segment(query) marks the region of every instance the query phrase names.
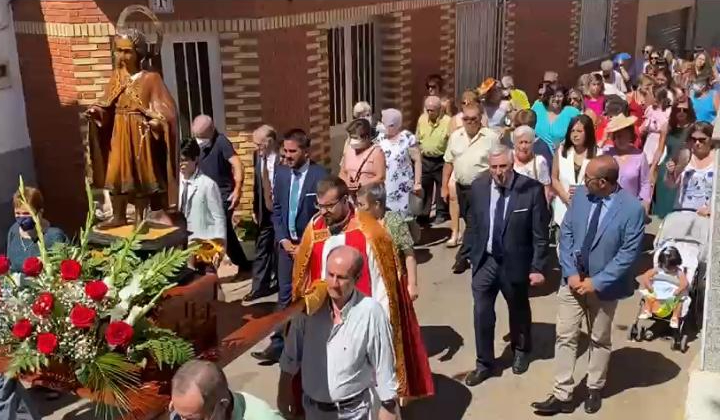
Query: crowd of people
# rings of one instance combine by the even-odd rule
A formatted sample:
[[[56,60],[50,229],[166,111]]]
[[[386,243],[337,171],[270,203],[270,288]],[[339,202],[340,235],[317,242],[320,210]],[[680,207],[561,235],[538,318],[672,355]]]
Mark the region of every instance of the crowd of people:
[[[254,262],[247,261],[233,226],[232,214],[240,201],[245,169],[227,137],[216,130],[210,117],[199,115],[192,123],[192,137],[181,141],[178,206],[193,240],[213,242],[219,250],[203,269],[215,270],[224,252],[240,271],[252,272],[252,289],[243,299],[246,303],[277,292],[278,310],[286,307],[325,280],[328,298],[315,312],[299,316],[273,334],[270,346],[251,355],[262,362],[280,362],[278,409],[285,417],[304,412],[310,419],[394,419],[402,405],[435,393],[413,304],[423,289],[414,250],[423,230],[450,220],[449,248],[458,248],[451,270],[458,275],[471,268],[476,361],[464,384],[473,387],[498,374],[494,352],[496,296],[502,292],[508,307],[514,374],[527,372],[532,349],[529,289],[544,283],[550,244],[556,243],[562,277],[557,297],[556,375],[550,397],[531,406],[544,415],[571,411],[578,337],[583,319],[589,319],[590,351],[585,412],[599,411],[611,352],[611,327],[618,300],[631,295],[637,274],[631,269],[640,252],[645,227],[652,216],[663,218],[678,208],[709,218],[714,171],[720,79],[717,67],[706,51],[697,48],[687,61],[648,46],[637,60],[622,52],[568,88],[561,83],[557,71],[546,71],[533,102],[508,74],[498,80],[490,78],[459,95],[459,104],[445,93],[441,76],[429,75],[421,116],[411,125],[399,109],[383,109],[378,120],[368,102],[355,104],[338,168],[325,168],[310,160],[311,138],[299,127],[281,134],[268,124],[253,131],[254,156],[253,220],[259,226]],[[252,396],[229,392],[224,374],[212,364],[193,362],[179,371],[173,384],[173,409],[180,418],[236,418],[255,419],[278,418],[278,414]],[[39,190],[27,187],[23,193],[42,224],[37,227],[17,194],[14,199],[16,222],[8,232],[7,253],[13,271],[19,271],[26,256],[37,255],[37,229],[44,230],[46,243],[67,240],[64,234],[43,218],[43,200]],[[652,293],[654,269],[642,276],[641,286],[651,291],[640,317],[648,318],[660,305]],[[677,257],[670,249],[663,258],[662,273],[677,273]],[[679,293],[688,288],[685,278]]]

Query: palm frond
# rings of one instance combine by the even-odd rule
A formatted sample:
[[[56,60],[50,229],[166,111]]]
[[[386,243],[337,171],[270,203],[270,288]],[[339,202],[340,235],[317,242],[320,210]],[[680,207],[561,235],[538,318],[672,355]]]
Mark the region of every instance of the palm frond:
[[[18,190],[20,197],[20,201],[30,214],[36,226],[41,227],[41,221],[36,212],[28,202],[25,196],[25,188],[23,176],[19,175],[19,186]],[[38,246],[40,253],[40,257],[42,261],[48,261],[47,256],[47,252],[43,230],[38,228],[36,230],[38,242]],[[52,273],[52,266],[49,264],[44,264],[43,270],[49,275]]]
[[[128,413],[132,408],[130,402],[132,393],[137,393],[140,386],[140,368],[126,359],[123,355],[113,352],[109,352],[98,357],[91,362],[85,365],[77,375],[82,384],[97,395],[96,418],[110,419],[114,418],[115,408],[122,413]]]

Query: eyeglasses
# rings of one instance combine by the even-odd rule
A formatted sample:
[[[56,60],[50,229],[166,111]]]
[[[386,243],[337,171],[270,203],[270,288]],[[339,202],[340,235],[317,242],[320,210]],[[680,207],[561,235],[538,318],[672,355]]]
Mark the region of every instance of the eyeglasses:
[[[706,143],[709,139],[708,137],[700,136],[690,136],[690,140],[693,142],[698,143]]]
[[[315,204],[315,208],[318,210],[323,210],[330,211],[334,209],[338,204],[345,200],[345,197],[343,197],[332,203],[323,204],[317,203]]]
[[[660,57],[658,56],[651,56],[650,59],[652,61],[656,61],[660,59]]]
[[[426,84],[426,88],[429,90],[431,89],[436,90],[438,89],[438,85],[434,84]]]
[[[585,186],[586,185],[587,185],[594,181],[603,180],[606,178],[602,177],[589,177],[586,175],[584,179]]]
[[[479,117],[464,117],[461,119],[465,122],[477,122],[479,119]]]

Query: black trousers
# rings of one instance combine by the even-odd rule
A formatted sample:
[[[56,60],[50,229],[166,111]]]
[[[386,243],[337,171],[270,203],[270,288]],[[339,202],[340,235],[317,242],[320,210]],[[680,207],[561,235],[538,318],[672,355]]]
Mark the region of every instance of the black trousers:
[[[227,237],[226,250],[228,256],[234,265],[235,264],[242,271],[248,270],[252,267],[246,256],[234,229],[232,218],[234,210],[227,209],[231,203],[224,201],[226,221],[226,233]]]
[[[294,262],[293,257],[286,252],[280,243],[276,244],[278,269],[278,291],[277,312],[284,309],[292,302],[292,270]],[[283,325],[277,329],[271,337],[271,348],[279,353],[284,347]],[[296,245],[300,242],[294,241],[294,244]]]
[[[422,156],[422,167],[421,186],[425,193],[423,201],[423,212],[422,217],[429,218],[431,212],[433,197],[436,204],[436,216],[440,215],[445,217],[449,216],[448,205],[441,197],[442,175],[444,164],[444,158],[441,156],[436,157]]]
[[[467,186],[456,182],[456,187],[458,203],[461,218],[465,221],[465,231],[468,232],[474,225],[474,221],[470,210],[471,194],[471,186]],[[456,261],[470,260],[470,253],[468,241],[464,240],[457,252],[456,257]]]
[[[251,292],[264,292],[270,289],[274,277],[276,277],[277,269],[274,235],[274,228],[271,220],[263,220],[260,223],[258,236],[255,243],[256,249],[255,259],[253,260],[252,267],[253,280]]]
[[[472,281],[472,291],[474,303],[474,322],[476,353],[476,368],[480,370],[492,368],[495,360],[494,349],[494,339],[496,318],[495,311],[495,303],[498,293],[501,292],[508,305],[511,345],[514,351],[531,352],[531,310],[529,300],[529,286],[528,281],[514,283],[500,277],[501,263],[491,255],[487,255],[484,262],[473,276]],[[513,262],[504,262],[508,264]]]

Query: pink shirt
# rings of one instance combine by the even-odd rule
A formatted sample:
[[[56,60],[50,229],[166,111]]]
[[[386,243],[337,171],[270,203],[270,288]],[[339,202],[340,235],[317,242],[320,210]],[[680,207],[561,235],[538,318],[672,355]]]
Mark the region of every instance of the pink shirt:
[[[379,157],[383,152],[381,148],[377,145],[373,145],[360,153],[356,153],[354,149],[348,147],[343,158],[343,165],[348,175],[348,180],[357,181],[361,185],[369,183],[372,180],[379,174],[386,171]],[[360,174],[359,179],[356,177],[360,168]],[[365,158],[370,155],[366,162]],[[361,163],[365,161],[364,165]]]

